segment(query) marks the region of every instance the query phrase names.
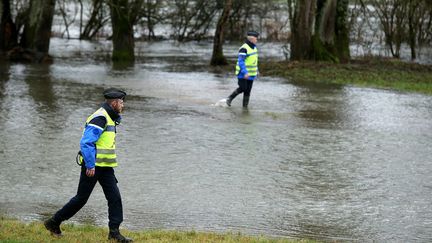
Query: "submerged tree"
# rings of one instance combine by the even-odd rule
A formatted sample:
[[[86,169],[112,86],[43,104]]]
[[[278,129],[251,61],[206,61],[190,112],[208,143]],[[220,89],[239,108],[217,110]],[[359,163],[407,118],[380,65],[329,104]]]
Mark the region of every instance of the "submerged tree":
[[[232,4],[232,0],[225,0],[223,11],[218,21],[216,28],[213,45],[213,51],[211,60],[210,64],[213,65],[226,65],[227,61],[223,54],[224,32],[226,23],[227,23]]]
[[[112,61],[134,61],[135,58],[134,53],[134,45],[135,47],[134,37],[133,26],[137,20],[137,16],[140,9],[142,5],[142,0],[137,0],[129,2],[128,0],[110,0],[109,3],[111,16],[113,49],[112,56]]]
[[[22,47],[39,53],[43,53],[47,54],[49,50],[50,41],[51,35],[51,30],[54,13],[55,5],[55,0],[32,0],[30,3],[30,14],[26,22],[21,42]]]
[[[0,52],[9,50],[17,45],[17,30],[15,24],[12,19],[11,13],[10,2],[9,0],[1,0],[0,3]]]
[[[1,0],[0,5],[1,24],[0,25],[0,52],[10,60],[24,62],[50,62],[51,60],[48,54],[51,35],[51,28],[54,14],[55,0],[42,0],[38,1],[34,0],[22,2],[18,3],[21,7],[19,10],[11,11],[11,5],[12,1],[8,0]],[[24,29],[18,44],[18,34],[24,24]],[[12,12],[16,12],[16,22],[13,21]]]

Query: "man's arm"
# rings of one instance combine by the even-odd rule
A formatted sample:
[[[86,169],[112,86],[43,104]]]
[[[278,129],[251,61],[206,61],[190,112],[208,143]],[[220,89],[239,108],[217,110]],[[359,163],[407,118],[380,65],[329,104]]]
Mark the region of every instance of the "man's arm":
[[[245,48],[241,48],[239,51],[238,56],[238,61],[240,69],[240,72],[239,72],[243,77],[247,79],[248,75],[249,76],[246,68],[245,61],[247,54],[247,50]]]
[[[95,165],[96,155],[96,147],[95,143],[100,137],[104,130],[106,123],[106,117],[100,116],[92,119],[86,127],[80,142],[80,147],[83,158],[85,162],[86,169],[94,169]]]

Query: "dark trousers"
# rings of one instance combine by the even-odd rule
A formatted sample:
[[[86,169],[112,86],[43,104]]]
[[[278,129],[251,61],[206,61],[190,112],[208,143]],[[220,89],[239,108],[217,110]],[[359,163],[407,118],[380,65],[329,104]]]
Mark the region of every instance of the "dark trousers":
[[[253,84],[253,80],[241,79],[239,77],[238,82],[239,87],[235,91],[237,94],[244,93],[244,96],[250,96],[250,95],[252,88]]]
[[[54,221],[61,222],[67,220],[73,216],[86,204],[97,182],[101,185],[105,196],[108,202],[109,228],[118,228],[123,220],[122,202],[120,192],[116,182],[118,182],[114,174],[114,169],[109,167],[96,167],[95,173],[94,177],[88,177],[86,174],[86,169],[83,165],[81,171],[77,194],[53,216]]]
[[[253,84],[253,80],[242,79],[238,78],[238,83],[239,87],[227,98],[227,105],[230,106],[232,101],[238,94],[243,93],[243,107],[246,108],[247,108],[251,91]]]

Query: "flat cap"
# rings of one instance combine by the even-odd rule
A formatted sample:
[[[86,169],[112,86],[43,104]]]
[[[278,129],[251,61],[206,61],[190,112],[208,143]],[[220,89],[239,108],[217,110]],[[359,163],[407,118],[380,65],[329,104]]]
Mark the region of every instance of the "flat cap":
[[[103,94],[106,100],[107,99],[124,99],[126,95],[126,92],[123,91],[115,88],[109,88],[105,90],[104,90]]]
[[[251,36],[258,37],[259,35],[259,33],[255,31],[248,31],[247,34],[247,36]]]

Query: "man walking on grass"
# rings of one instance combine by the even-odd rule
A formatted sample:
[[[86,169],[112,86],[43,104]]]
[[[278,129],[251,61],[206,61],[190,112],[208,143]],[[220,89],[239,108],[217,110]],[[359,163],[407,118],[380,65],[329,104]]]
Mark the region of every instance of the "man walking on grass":
[[[116,126],[120,124],[121,118],[120,114],[123,110],[124,104],[125,92],[114,88],[110,88],[102,92],[106,100],[99,109],[87,118],[82,138],[80,143],[79,162],[81,166],[81,171],[77,194],[48,220],[44,222],[46,229],[50,231],[53,235],[60,236],[61,234],[60,224],[64,221],[69,219],[73,216],[85,205],[98,181],[101,186],[108,202],[109,226],[109,233],[108,238],[119,242],[132,242],[132,239],[127,238],[120,234],[119,227],[123,219],[122,202],[120,193],[114,173],[114,169],[117,165],[117,157],[115,151]]]

